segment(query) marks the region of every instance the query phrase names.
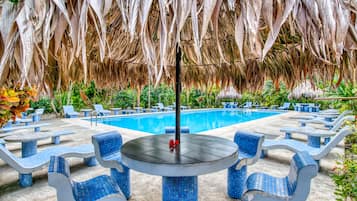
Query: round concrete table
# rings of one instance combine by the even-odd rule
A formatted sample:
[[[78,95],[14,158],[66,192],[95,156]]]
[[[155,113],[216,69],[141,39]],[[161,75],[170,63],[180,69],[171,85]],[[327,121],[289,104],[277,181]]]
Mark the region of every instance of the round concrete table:
[[[82,109],[79,111],[83,112],[84,116],[84,117],[88,117],[90,113],[92,110],[93,109]]]
[[[327,144],[330,140],[330,137],[336,134],[336,132],[330,130],[316,129],[315,129],[311,127],[299,127],[297,128],[281,128],[280,130],[281,132],[285,132],[285,137],[286,139],[290,139],[292,133],[296,133],[303,134],[308,136],[308,145],[312,147],[319,148],[320,148],[321,144],[321,137],[323,137],[325,138],[325,142],[323,143]]]
[[[172,151],[168,148],[170,139],[174,139],[174,135],[169,134],[163,135],[154,135],[138,138],[130,141],[124,144],[121,149],[123,163],[130,168],[144,173],[162,176],[162,201],[177,201],[181,200],[190,201],[194,201],[198,200],[197,187],[198,189],[197,178],[198,175],[210,173],[231,167],[238,159],[238,146],[232,141],[222,138],[212,136],[192,134],[181,135],[181,144]]]

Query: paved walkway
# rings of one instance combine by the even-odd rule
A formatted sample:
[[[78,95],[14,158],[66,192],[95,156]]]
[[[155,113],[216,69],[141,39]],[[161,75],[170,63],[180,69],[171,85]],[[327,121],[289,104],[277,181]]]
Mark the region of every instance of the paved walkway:
[[[56,191],[47,185],[47,168],[34,173],[34,186],[26,188],[20,188],[17,184],[18,176],[17,172],[5,164],[0,159],[0,201],[35,201],[56,200]],[[91,136],[99,132],[113,130],[117,130],[123,135],[124,142],[148,134],[145,133],[98,124],[98,126],[92,125],[87,121],[76,119],[49,120],[52,126],[48,128],[52,130],[71,129],[77,133],[73,135],[63,136],[61,139],[61,145],[72,146],[82,144],[91,143]],[[295,112],[289,112],[283,114],[213,130],[203,133],[218,136],[230,139],[233,139],[234,133],[238,130],[254,131],[266,134],[267,138],[278,138],[284,135],[278,131],[281,126],[298,126],[297,122],[288,117],[298,115],[302,115]],[[335,200],[334,191],[335,185],[328,175],[328,171],[335,166],[335,161],[339,154],[343,153],[342,144],[341,147],[335,148],[326,158],[321,160],[322,171],[313,179],[310,194],[308,200],[313,201],[320,201]],[[161,200],[161,177],[149,175],[134,171],[131,171],[131,180],[132,196],[131,201],[156,201]],[[227,201],[232,199],[228,198],[226,194],[226,170],[215,173],[199,176],[199,200],[204,201]],[[283,150],[275,150],[269,152],[269,157],[261,160],[254,165],[248,168],[249,173],[256,171],[265,172],[275,176],[283,176],[287,174],[289,170],[288,163],[293,153]],[[82,160],[78,159],[70,159],[72,176],[74,180],[81,181],[102,174],[109,174],[109,170],[100,166],[92,167],[87,167],[82,164]],[[20,144],[10,143],[6,145],[12,152],[19,156],[21,151]],[[39,150],[44,149],[49,146],[56,146],[51,144],[49,140],[44,140],[39,142]],[[295,135],[298,139],[305,140],[306,136],[301,136]]]

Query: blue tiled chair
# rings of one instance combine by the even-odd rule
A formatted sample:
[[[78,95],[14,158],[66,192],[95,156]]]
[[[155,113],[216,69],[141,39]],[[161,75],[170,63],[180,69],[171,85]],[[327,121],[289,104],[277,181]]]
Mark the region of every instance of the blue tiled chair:
[[[113,178],[119,186],[123,192],[127,199],[129,199],[131,194],[130,187],[130,169],[122,164],[121,152],[120,151],[122,144],[122,138],[120,134],[116,131],[112,131],[108,132],[102,133],[92,136],[92,142],[94,146],[95,154],[98,161],[103,167],[110,168],[110,173]]]
[[[175,134],[175,127],[165,127],[165,134]],[[190,132],[189,127],[185,126],[180,128],[181,130],[181,134],[189,134]]]
[[[337,146],[339,142],[341,142],[344,138],[345,137],[352,134],[357,131],[355,131],[355,129],[348,126],[342,128],[328,143],[320,148],[316,148],[308,145],[305,143],[298,141],[290,139],[274,140],[265,140],[262,147],[263,151],[262,155],[266,155],[268,150],[275,149],[286,149],[295,152],[300,152],[305,151],[309,153],[312,157],[318,163],[320,159],[326,156],[333,148]]]
[[[307,152],[299,152],[293,156],[293,158],[291,162],[290,169],[288,176],[281,178],[274,177],[270,175],[263,173],[254,173],[249,176],[246,183],[246,190],[242,198],[243,201],[296,201],[300,200],[301,201],[306,200],[309,194],[311,181],[317,174],[318,170],[317,164],[315,162]]]
[[[50,164],[48,170],[48,184],[56,189],[57,193],[57,201],[90,201],[94,200],[107,201],[126,201],[126,199],[119,187],[112,178],[106,175],[101,175],[86,181],[80,182],[72,181],[70,177],[70,171],[69,166],[66,160],[62,157],[55,156],[51,156],[50,160]]]
[[[74,109],[72,105],[67,105],[63,106],[63,109],[65,118],[77,118],[79,115],[79,113],[74,111]]]
[[[4,146],[0,146],[0,158],[10,166],[16,170],[20,174],[19,179],[20,186],[27,187],[32,185],[32,172],[36,171],[41,169],[49,163],[51,154],[52,155],[68,157],[73,157],[84,158],[85,163],[89,166],[94,166],[96,162],[95,160],[93,147],[90,143],[86,145],[84,145],[73,147],[57,146],[48,148],[34,155],[24,158],[19,158],[14,155],[8,150]]]
[[[238,145],[239,149],[238,153],[238,162],[234,165],[228,169],[228,173],[227,186],[228,194],[231,198],[240,199],[244,191],[244,186],[247,176],[247,165],[251,165],[257,162],[260,157],[262,144],[264,140],[264,135],[256,134],[245,132],[238,131],[235,135],[234,142]]]
[[[98,114],[102,116],[110,115],[111,112],[109,110],[105,110],[101,104],[95,104],[93,105],[95,110],[97,113]]]
[[[288,110],[290,107],[290,102],[286,102],[283,104],[284,105],[278,108],[280,110]]]

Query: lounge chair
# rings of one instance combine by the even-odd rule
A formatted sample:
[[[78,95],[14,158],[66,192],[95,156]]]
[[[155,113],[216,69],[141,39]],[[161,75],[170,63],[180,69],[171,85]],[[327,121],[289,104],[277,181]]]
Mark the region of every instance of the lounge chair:
[[[299,112],[303,111],[303,107],[301,103],[295,103],[293,106],[295,111],[299,111]]]
[[[306,200],[309,194],[310,190],[311,180],[317,175],[318,169],[317,165],[311,157],[307,152],[299,152],[293,156],[290,166],[290,170],[288,176],[283,177],[279,178],[263,173],[254,173],[249,176],[246,183],[246,190],[243,196],[242,200],[246,201],[296,201],[300,200],[301,201]]]
[[[8,150],[4,146],[0,146],[0,158],[10,166],[20,173],[19,180],[20,186],[27,187],[32,185],[32,172],[36,171],[41,169],[49,163],[51,155],[70,157],[84,158],[85,163],[89,166],[95,165],[95,161],[93,145],[89,144],[74,147],[58,146],[48,148],[36,154],[29,157],[23,158],[19,158],[14,155]]]
[[[110,168],[110,172],[111,176],[116,182],[119,186],[123,192],[126,198],[129,199],[131,195],[130,184],[130,169],[123,165],[120,151],[122,144],[122,138],[120,134],[116,131],[112,131],[108,132],[102,133],[92,136],[92,142],[94,146],[95,155],[100,165],[106,168]]]
[[[176,130],[176,128],[174,127],[165,127],[165,134],[175,134]],[[181,134],[189,134],[190,132],[190,131],[189,127],[185,126],[184,126],[180,128],[181,130]]]
[[[290,107],[291,102],[290,104],[290,102],[286,102],[283,104],[284,105],[278,108],[280,110],[288,110]]]
[[[285,132],[285,139],[291,139],[291,134],[295,132],[299,132],[303,130],[302,134],[309,135],[309,133],[314,133],[315,131],[322,130],[320,129],[315,129],[314,127],[310,127],[305,126],[301,127],[297,127],[293,128],[293,127],[284,128],[280,129],[280,131]],[[353,121],[355,120],[355,116],[348,115],[350,116],[345,116],[337,121],[332,127],[328,127],[330,131],[336,132],[343,126],[346,121]],[[324,142],[326,142],[326,144],[329,140],[329,137],[324,139],[328,140]]]
[[[63,157],[57,156],[51,156],[50,160],[50,164],[48,170],[48,184],[56,189],[57,193],[57,201],[82,201],[86,200],[115,201],[125,201],[127,200],[124,196],[119,187],[112,178],[106,175],[101,175],[91,179],[82,182],[78,182],[71,180],[70,175],[70,171],[69,166],[67,162]]]
[[[252,108],[252,102],[248,101],[250,102],[246,102],[239,107],[241,107],[247,109],[248,109]]]
[[[63,106],[63,109],[65,118],[77,118],[79,115],[79,113],[74,111],[74,109],[72,105],[67,105]]]
[[[98,115],[103,116],[109,115],[111,112],[109,110],[105,110],[101,104],[95,104],[93,105],[95,110]]]
[[[159,111],[172,111],[173,109],[169,107],[166,107],[162,104],[164,103],[157,103],[157,104]]]
[[[312,157],[312,158],[318,162],[320,159],[324,157],[335,147],[347,136],[354,133],[355,129],[348,126],[347,126],[343,128],[342,128],[327,144],[319,148],[312,147],[302,142],[290,139],[274,140],[265,140],[263,143],[262,147],[263,151],[263,155],[265,155],[266,154],[268,150],[275,149],[286,149],[297,153],[298,152],[307,151]]]
[[[247,165],[251,165],[257,162],[260,156],[262,149],[262,144],[264,140],[264,135],[250,133],[238,131],[235,135],[234,142],[239,146],[238,162],[234,165],[228,169],[228,174],[227,185],[228,195],[232,198],[241,199],[244,189],[245,182],[247,177]]]
[[[305,126],[307,123],[318,124],[324,124],[326,128],[331,128],[335,125],[341,122],[341,120],[345,118],[347,114],[352,114],[352,111],[344,111],[344,112],[340,114],[337,118],[332,121],[328,121],[323,118],[320,117],[308,120],[299,120],[299,124],[300,122],[301,126]]]

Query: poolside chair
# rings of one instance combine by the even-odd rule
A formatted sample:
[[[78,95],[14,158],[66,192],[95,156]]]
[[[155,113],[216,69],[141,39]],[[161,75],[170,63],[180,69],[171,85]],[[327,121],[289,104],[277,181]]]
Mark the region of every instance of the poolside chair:
[[[290,104],[290,102],[286,102],[283,104],[284,105],[278,108],[280,110],[288,110],[290,107],[291,102]]]
[[[266,155],[268,150],[275,149],[286,149],[297,153],[298,152],[307,151],[312,157],[312,158],[318,162],[320,159],[324,157],[335,147],[347,136],[353,134],[355,131],[356,133],[355,129],[348,126],[346,126],[340,130],[327,144],[319,148],[312,147],[302,142],[290,139],[274,140],[265,140],[263,143],[262,147],[263,151],[263,155]]]
[[[176,130],[175,127],[165,127],[165,134],[175,134]],[[189,134],[190,132],[189,127],[185,126],[184,126],[180,128],[181,130],[181,134]]]
[[[313,127],[309,127],[305,126],[303,127],[292,127],[282,128],[281,131],[284,132],[285,132],[285,139],[291,139],[291,134],[297,132],[301,132],[299,131],[303,130],[305,135],[309,136],[309,133],[313,133],[321,129],[317,129]],[[355,120],[355,116],[354,116],[348,115],[350,116],[345,116],[336,122],[332,127],[328,127],[330,131],[336,132],[343,126],[345,122],[349,121],[353,121]],[[330,139],[330,137],[326,137],[325,140],[325,145]]]
[[[105,110],[101,104],[95,104],[93,105],[95,110],[98,115],[103,116],[109,115],[111,112],[109,110]]]
[[[53,147],[48,148],[31,156],[23,158],[18,158],[3,146],[0,146],[0,158],[6,163],[20,173],[19,178],[19,184],[23,187],[27,187],[32,185],[32,172],[36,171],[41,169],[49,163],[51,155],[70,157],[84,158],[84,162],[89,166],[94,166],[96,163],[94,155],[94,150],[92,144],[85,144],[87,145],[82,145],[74,147],[59,146]]]
[[[65,118],[77,118],[79,115],[79,113],[74,111],[74,109],[72,105],[64,105],[63,108]]]
[[[126,198],[129,199],[131,195],[130,184],[130,169],[123,165],[120,151],[122,144],[122,138],[120,134],[116,131],[112,131],[108,132],[102,133],[92,136],[92,142],[94,146],[95,155],[100,165],[106,168],[110,168],[110,172],[111,176],[116,182],[119,186],[123,192]]]
[[[101,175],[85,181],[79,182],[73,181],[70,177],[70,171],[68,163],[63,157],[57,156],[51,156],[50,160],[50,164],[48,170],[48,184],[56,189],[57,193],[57,201],[88,201],[92,200],[109,201],[127,201],[120,188],[110,176],[105,175]]]
[[[302,107],[301,103],[295,103],[293,106],[295,111],[297,111],[302,112],[303,110],[303,105]]]
[[[247,165],[251,165],[257,162],[260,156],[262,149],[262,144],[264,140],[264,135],[256,134],[239,131],[235,133],[234,142],[238,145],[239,149],[238,153],[238,162],[234,165],[228,169],[227,182],[227,187],[228,195],[232,198],[241,199],[244,189],[245,182],[247,177]]]
[[[173,109],[169,107],[165,107],[163,103],[157,103],[157,104],[159,111],[172,111]]]
[[[243,196],[242,200],[245,201],[301,201],[306,200],[310,191],[311,179],[317,176],[318,168],[315,162],[307,152],[299,152],[293,156],[290,166],[290,170],[288,175],[284,177],[280,178],[275,177],[264,173],[254,173],[249,176],[246,183],[246,190]]]
[[[241,107],[247,109],[253,108],[252,107],[252,102],[248,101],[249,102],[246,102],[239,107]]]
[[[317,124],[323,124],[326,126],[324,127],[330,128],[339,123],[340,123],[343,118],[347,115],[352,114],[352,111],[347,110],[340,114],[337,118],[332,121],[328,121],[321,117],[318,117],[313,119],[307,120],[300,120],[299,123],[303,126],[304,126],[308,123]]]

